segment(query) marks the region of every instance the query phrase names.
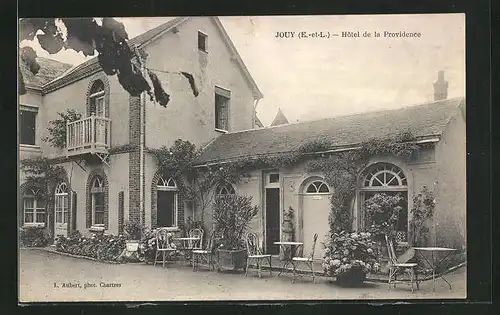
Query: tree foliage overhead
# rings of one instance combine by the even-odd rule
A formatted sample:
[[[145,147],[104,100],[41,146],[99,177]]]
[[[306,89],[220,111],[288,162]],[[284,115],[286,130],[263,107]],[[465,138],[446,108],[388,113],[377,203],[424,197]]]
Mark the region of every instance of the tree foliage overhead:
[[[24,18],[20,20],[19,33],[19,41],[37,39],[43,49],[53,55],[64,49],[71,49],[77,52],[81,52],[86,56],[94,56],[96,51],[99,64],[104,72],[108,75],[117,75],[120,85],[132,96],[137,96],[146,91],[150,97],[161,105],[166,106],[169,100],[169,96],[164,90],[157,77],[141,71],[147,55],[144,51],[140,51],[135,47],[131,47],[128,42],[128,35],[123,24],[112,18],[102,18],[102,23],[98,23],[96,19],[91,18]],[[35,75],[41,68],[36,61],[36,52],[30,47],[23,47],[20,51],[20,59],[30,70]],[[21,71],[19,68],[19,86],[20,94],[26,93]],[[193,90],[196,97],[198,92],[190,80],[186,77]],[[56,22],[62,23],[66,29],[65,35]],[[152,82],[152,88],[147,80],[147,76]]]

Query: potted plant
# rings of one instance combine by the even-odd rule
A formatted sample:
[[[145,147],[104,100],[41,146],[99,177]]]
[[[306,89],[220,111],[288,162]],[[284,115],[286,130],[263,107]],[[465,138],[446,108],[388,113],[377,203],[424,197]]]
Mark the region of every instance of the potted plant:
[[[213,209],[214,229],[216,237],[216,257],[219,271],[223,267],[228,268],[232,268],[233,270],[242,269],[246,266],[246,248],[244,240],[244,235],[248,228],[251,220],[258,213],[258,206],[252,206],[252,198],[245,196],[227,194],[218,196],[215,200]]]
[[[133,222],[134,223],[127,222],[124,227],[124,233],[126,237],[126,250],[129,252],[137,252],[142,235],[143,229],[139,223]]]
[[[377,259],[378,255],[375,245],[369,232],[352,233],[343,232],[333,234],[331,239],[325,243],[325,251],[323,259],[322,267],[326,275],[336,278],[336,282],[343,286],[359,286],[364,282],[368,273],[377,273],[380,269],[380,265]]]

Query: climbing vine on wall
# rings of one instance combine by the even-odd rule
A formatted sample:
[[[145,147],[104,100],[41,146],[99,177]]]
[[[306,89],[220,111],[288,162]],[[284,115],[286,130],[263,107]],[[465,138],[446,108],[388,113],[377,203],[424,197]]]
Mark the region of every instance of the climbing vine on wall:
[[[48,142],[55,148],[61,148],[61,149],[66,147],[67,131],[67,123],[75,121],[81,119],[82,115],[73,109],[69,109],[64,112],[57,112],[59,118],[53,120],[49,122],[48,130],[49,134],[47,137],[42,138],[43,141]]]
[[[330,233],[339,233],[342,231],[350,231],[352,228],[351,207],[356,193],[358,176],[360,172],[367,164],[370,157],[380,155],[393,155],[404,159],[410,161],[418,156],[420,147],[416,142],[416,139],[411,132],[404,132],[387,139],[378,139],[374,138],[360,144],[359,149],[341,152],[317,159],[308,162],[306,168],[308,172],[320,172],[324,174],[325,181],[332,187],[334,187],[334,192],[331,197],[331,209],[329,219],[330,229]]]
[[[55,165],[47,158],[34,158],[32,159],[26,159],[21,161],[21,170],[27,175],[25,181],[26,185],[37,193],[37,197],[47,201],[52,201],[54,194],[50,192],[55,191],[55,188],[58,183],[66,179],[66,173],[63,167]]]

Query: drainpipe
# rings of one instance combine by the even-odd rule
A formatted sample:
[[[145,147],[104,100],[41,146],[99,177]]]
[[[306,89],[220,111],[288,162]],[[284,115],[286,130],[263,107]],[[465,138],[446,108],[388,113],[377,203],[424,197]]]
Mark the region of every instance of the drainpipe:
[[[146,99],[146,92],[142,92],[140,96],[140,166],[140,224],[143,228],[145,226],[145,222],[143,222],[143,218],[145,209],[144,200],[144,164],[145,130],[145,115],[146,105],[145,107]],[[136,55],[140,63],[142,75],[146,78],[147,72],[144,60],[142,60],[141,56],[137,47],[135,48]]]

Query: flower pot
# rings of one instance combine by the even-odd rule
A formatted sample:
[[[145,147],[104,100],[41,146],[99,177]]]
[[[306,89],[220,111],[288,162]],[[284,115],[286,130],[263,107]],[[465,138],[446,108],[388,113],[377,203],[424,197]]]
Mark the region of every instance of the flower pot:
[[[126,243],[126,250],[129,252],[137,252],[139,245],[139,241],[137,240],[127,240]]]
[[[336,283],[342,286],[349,287],[356,287],[362,285],[363,283],[366,279],[366,273],[362,270],[358,268],[353,268],[348,271],[344,273],[340,274],[336,276]]]
[[[245,249],[237,250],[232,250],[218,249],[216,252],[216,258],[218,267],[218,271],[225,269],[230,269],[234,270],[243,269],[246,267],[246,262],[247,254]]]

